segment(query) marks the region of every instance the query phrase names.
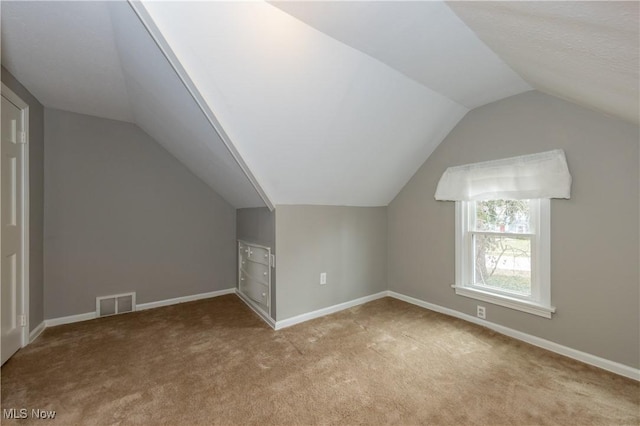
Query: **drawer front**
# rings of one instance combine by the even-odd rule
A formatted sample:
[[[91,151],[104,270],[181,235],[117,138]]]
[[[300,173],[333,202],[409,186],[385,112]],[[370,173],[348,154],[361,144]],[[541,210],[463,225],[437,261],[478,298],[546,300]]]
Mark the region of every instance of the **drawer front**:
[[[248,249],[249,250],[248,255],[249,259],[255,262],[261,263],[265,265],[269,265],[269,250],[262,248],[253,246],[249,246]]]
[[[250,277],[265,284],[269,284],[269,266],[246,259],[242,259],[241,264],[241,271],[246,273]]]
[[[251,299],[263,306],[269,307],[270,303],[269,291],[268,286],[250,278],[245,276],[246,277],[241,277],[240,288],[241,292]]]
[[[239,251],[239,256],[241,259],[248,258],[249,254],[249,247],[245,244],[241,242],[240,241],[238,245]]]

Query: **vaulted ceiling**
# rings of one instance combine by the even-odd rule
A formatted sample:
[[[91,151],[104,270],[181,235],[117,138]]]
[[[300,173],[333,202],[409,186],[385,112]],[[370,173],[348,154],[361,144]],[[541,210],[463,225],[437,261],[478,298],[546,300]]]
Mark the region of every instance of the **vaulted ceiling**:
[[[2,64],[47,107],[135,123],[163,146],[231,204],[238,207],[264,205],[258,194],[156,45],[127,2],[61,2],[57,1],[37,2],[2,2]]]
[[[633,122],[638,123],[638,2],[375,2],[150,2],[2,2],[2,65],[17,77],[45,106],[136,123],[235,207],[282,204],[387,205],[446,135],[470,109],[534,88]]]
[[[480,38],[484,42],[533,87],[541,91],[608,114],[636,123],[640,121],[639,103],[640,1],[566,1],[550,2],[526,1],[522,2],[450,2],[449,5]]]

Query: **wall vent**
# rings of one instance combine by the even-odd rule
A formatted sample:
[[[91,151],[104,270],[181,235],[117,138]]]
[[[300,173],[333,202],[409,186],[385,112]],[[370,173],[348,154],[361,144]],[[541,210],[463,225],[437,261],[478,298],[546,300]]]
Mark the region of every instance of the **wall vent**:
[[[131,312],[135,311],[136,303],[136,292],[128,293],[97,297],[96,300],[96,311],[97,317],[102,317]]]

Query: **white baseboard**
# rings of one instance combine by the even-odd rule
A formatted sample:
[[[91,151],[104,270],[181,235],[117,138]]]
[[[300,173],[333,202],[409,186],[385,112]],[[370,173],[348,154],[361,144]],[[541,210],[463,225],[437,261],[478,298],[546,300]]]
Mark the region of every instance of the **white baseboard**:
[[[378,293],[349,301],[324,308],[275,322],[275,330],[279,330],[288,327],[304,322],[340,311],[388,296],[388,291],[383,291]]]
[[[151,309],[166,306],[182,303],[194,301],[204,299],[216,297],[228,294],[232,294],[235,293],[235,288],[226,289],[210,292],[187,296],[180,297],[158,301],[139,304],[136,305],[136,311]]]
[[[29,343],[31,343],[36,340],[45,329],[46,325],[45,321],[42,321],[39,325],[32,330],[29,335]]]
[[[441,313],[483,326],[502,334],[568,357],[582,362],[635,380],[640,381],[640,370],[626,365],[609,360],[531,335],[463,313],[398,293],[392,291],[388,291],[388,296],[437,312]]]
[[[235,293],[235,288],[231,288],[222,290],[186,296],[164,300],[139,304],[136,305],[136,311],[151,309],[166,306],[198,300],[215,297],[223,295]],[[74,315],[46,320],[44,321],[45,327],[48,327],[84,321],[90,320],[96,318],[96,312],[89,312],[87,313]]]
[[[251,309],[272,328],[276,330],[276,324],[273,319],[256,307],[251,300],[244,295],[236,289],[235,290],[236,295]]]
[[[96,312],[89,312],[87,313],[73,315],[51,319],[45,320],[45,327],[49,327],[72,323],[85,321],[97,318],[96,317]]]
[[[427,309],[471,322],[488,328],[499,333],[588,364],[635,380],[640,381],[640,370],[614,361],[609,360],[516,330],[447,308],[392,291],[385,291],[356,299],[275,322],[255,307],[233,288],[223,290],[136,305],[136,310],[143,310],[235,293],[271,327],[278,330],[366,303],[384,297],[391,297]],[[43,331],[47,327],[89,320],[96,318],[95,312],[88,313],[46,320],[35,328],[30,334],[30,341],[35,340]]]

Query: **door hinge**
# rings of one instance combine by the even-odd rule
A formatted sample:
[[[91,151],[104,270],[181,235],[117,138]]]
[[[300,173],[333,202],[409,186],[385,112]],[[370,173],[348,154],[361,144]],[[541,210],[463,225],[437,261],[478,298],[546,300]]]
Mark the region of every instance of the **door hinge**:
[[[26,315],[19,315],[18,318],[19,324],[21,327],[25,327],[26,325]]]
[[[27,141],[26,136],[26,132],[21,131],[20,133],[19,131],[19,139],[20,143],[25,144],[26,144]]]
[[[270,259],[271,267],[274,268],[276,267],[276,260],[275,255],[271,254],[270,257]]]

